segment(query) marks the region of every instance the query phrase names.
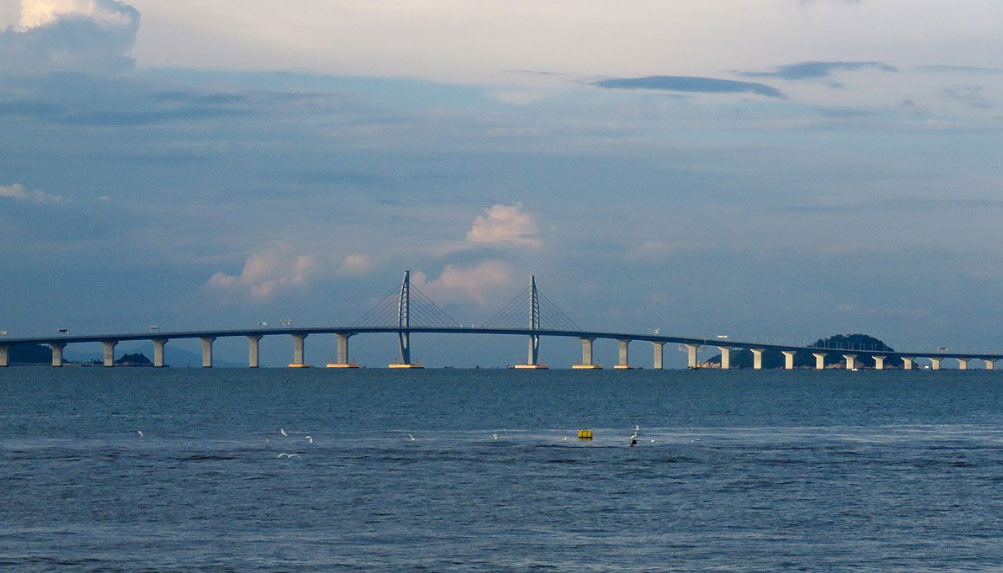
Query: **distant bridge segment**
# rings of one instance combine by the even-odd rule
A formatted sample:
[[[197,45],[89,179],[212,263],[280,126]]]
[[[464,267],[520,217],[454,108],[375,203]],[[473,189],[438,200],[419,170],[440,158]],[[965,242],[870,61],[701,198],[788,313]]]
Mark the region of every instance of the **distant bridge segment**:
[[[888,360],[900,360],[905,370],[915,369],[917,358],[927,358],[932,369],[939,370],[944,359],[956,360],[959,369],[967,369],[972,360],[982,361],[988,370],[994,370],[996,362],[1003,359],[1003,354],[858,350],[838,349],[665,335],[658,333],[631,333],[579,329],[551,303],[550,316],[557,316],[561,328],[547,328],[542,319],[547,313],[541,309],[541,296],[532,276],[527,298],[528,318],[525,327],[507,326],[466,327],[458,325],[433,304],[410,284],[410,272],[405,272],[401,287],[393,304],[396,308],[393,324],[307,327],[261,327],[246,329],[206,330],[80,335],[60,334],[54,337],[0,338],[0,367],[8,367],[10,347],[21,344],[47,344],[52,350],[52,365],[57,368],[64,364],[63,351],[68,344],[101,342],[104,352],[104,367],[114,367],[116,345],[124,341],[150,340],[154,347],[153,366],[163,368],[165,344],[174,339],[199,339],[202,344],[202,366],[213,367],[213,342],[220,338],[245,337],[248,341],[248,367],[259,367],[259,342],[266,336],[290,336],[294,342],[291,368],[307,367],[305,360],[305,341],[309,335],[335,335],[337,343],[337,360],[327,366],[333,368],[354,368],[349,356],[349,339],[353,336],[367,334],[396,334],[401,360],[389,366],[395,368],[421,368],[411,360],[411,334],[482,335],[512,335],[529,337],[529,347],[526,364],[514,364],[515,368],[536,369],[547,368],[539,361],[541,337],[579,338],[582,345],[582,361],[571,366],[576,369],[599,369],[593,358],[593,342],[600,339],[617,340],[619,353],[614,369],[629,369],[634,367],[629,360],[629,344],[635,341],[648,341],[653,347],[653,368],[662,370],[664,344],[678,344],[687,354],[688,368],[699,368],[698,349],[706,346],[718,348],[721,354],[721,369],[730,369],[732,351],[746,348],[753,353],[753,367],[761,370],[763,353],[770,350],[781,352],[785,357],[785,369],[793,369],[796,352],[811,353],[816,359],[815,369],[825,369],[825,358],[832,353],[841,354],[847,369],[855,369],[867,359],[873,362],[873,368],[882,370]],[[413,316],[432,317],[433,325],[415,325],[411,320]],[[390,307],[385,300],[373,308],[380,311]],[[423,303],[418,306],[413,305],[412,296]],[[375,316],[372,310],[364,316]]]

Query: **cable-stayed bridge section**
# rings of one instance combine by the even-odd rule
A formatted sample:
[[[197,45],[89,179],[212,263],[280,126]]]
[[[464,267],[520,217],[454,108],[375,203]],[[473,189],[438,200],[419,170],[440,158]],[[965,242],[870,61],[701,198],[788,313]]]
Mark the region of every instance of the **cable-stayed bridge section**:
[[[971,360],[983,361],[986,370],[994,370],[1003,353],[954,353],[942,349],[935,352],[827,348],[665,335],[658,332],[630,333],[582,329],[537,288],[535,277],[531,277],[528,289],[518,294],[480,326],[461,325],[410,282],[410,271],[405,271],[401,287],[390,293],[349,326],[294,327],[290,325],[241,329],[77,335],[62,331],[55,337],[0,338],[0,368],[9,366],[10,347],[20,344],[41,344],[50,346],[54,368],[64,365],[63,351],[68,344],[99,342],[104,350],[104,367],[114,366],[116,345],[124,341],[150,340],[154,348],[153,366],[163,368],[165,344],[174,339],[199,339],[202,343],[202,367],[213,367],[213,342],[220,338],[245,337],[248,342],[248,367],[259,367],[259,343],[263,337],[286,335],[293,339],[292,368],[305,368],[305,341],[309,335],[333,334],[337,342],[337,357],[328,368],[356,368],[349,355],[349,338],[365,334],[394,334],[398,340],[399,358],[388,367],[406,369],[423,367],[412,361],[411,334],[466,334],[526,336],[528,340],[527,361],[511,367],[519,369],[547,369],[540,359],[540,340],[547,337],[578,338],[582,345],[582,360],[571,367],[577,369],[599,369],[593,358],[593,343],[600,339],[617,340],[619,352],[614,369],[632,369],[628,352],[631,341],[647,341],[653,346],[653,369],[663,369],[663,352],[665,344],[676,344],[687,353],[687,366],[692,369],[699,368],[697,353],[701,347],[717,347],[721,353],[721,369],[730,369],[733,350],[748,349],[753,354],[753,369],[762,369],[764,352],[777,350],[785,356],[785,369],[793,369],[797,353],[810,353],[816,358],[815,369],[825,369],[825,358],[832,353],[841,354],[847,369],[855,369],[869,359],[874,369],[883,370],[888,360],[899,360],[904,370],[916,368],[918,358],[926,358],[932,370],[939,370],[944,359],[956,360],[959,369],[968,369]]]

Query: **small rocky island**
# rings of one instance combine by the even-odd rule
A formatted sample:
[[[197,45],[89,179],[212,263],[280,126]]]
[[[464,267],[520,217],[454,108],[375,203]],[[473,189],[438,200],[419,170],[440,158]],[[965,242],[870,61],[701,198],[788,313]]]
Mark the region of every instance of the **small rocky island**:
[[[890,347],[881,340],[866,334],[841,334],[814,341],[810,346],[828,351],[824,359],[825,367],[834,369],[845,368],[846,364],[843,354],[857,352],[874,352],[893,353],[894,349]],[[731,368],[753,368],[753,353],[746,348],[736,349],[731,353]],[[785,367],[785,358],[780,350],[768,349],[762,355],[762,369],[776,369]],[[816,359],[811,351],[797,351],[794,357],[794,368],[816,368]],[[717,354],[701,364],[700,368],[721,368],[721,355]],[[885,369],[896,368],[886,363]],[[866,366],[871,366],[870,360]]]

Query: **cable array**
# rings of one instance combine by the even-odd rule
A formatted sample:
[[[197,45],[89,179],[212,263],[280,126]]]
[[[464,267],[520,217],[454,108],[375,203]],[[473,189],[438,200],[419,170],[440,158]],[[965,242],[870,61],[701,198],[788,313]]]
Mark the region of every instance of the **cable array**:
[[[458,327],[459,323],[439,307],[426,295],[419,290],[414,284],[409,284],[409,301],[407,310],[409,314],[409,322],[412,327],[427,327],[450,328]],[[377,303],[351,325],[355,327],[393,327],[398,326],[398,315],[400,307],[400,290],[394,290]]]
[[[529,310],[529,302],[531,295],[531,288],[526,288],[507,303],[498,311],[482,324],[482,328],[493,328],[524,329],[530,325]],[[537,289],[537,296],[540,302],[540,328],[546,330],[562,330],[577,331],[581,330],[572,319],[565,314],[554,302]]]

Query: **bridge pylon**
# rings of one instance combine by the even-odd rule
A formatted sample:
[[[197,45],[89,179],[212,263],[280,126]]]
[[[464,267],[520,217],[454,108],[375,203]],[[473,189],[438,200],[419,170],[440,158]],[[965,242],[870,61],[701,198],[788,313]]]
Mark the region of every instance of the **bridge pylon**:
[[[400,362],[390,364],[389,368],[421,368],[422,365],[412,364],[411,357],[409,339],[410,317],[410,293],[411,289],[410,280],[410,270],[405,270],[398,300],[397,325],[400,330],[398,330],[400,357]]]
[[[547,366],[539,363],[539,349],[540,335],[535,333],[541,329],[540,299],[535,280],[535,275],[531,275],[529,294],[529,327],[532,332],[529,336],[529,342],[527,363],[523,365],[518,363],[514,368],[521,369],[547,369]]]

